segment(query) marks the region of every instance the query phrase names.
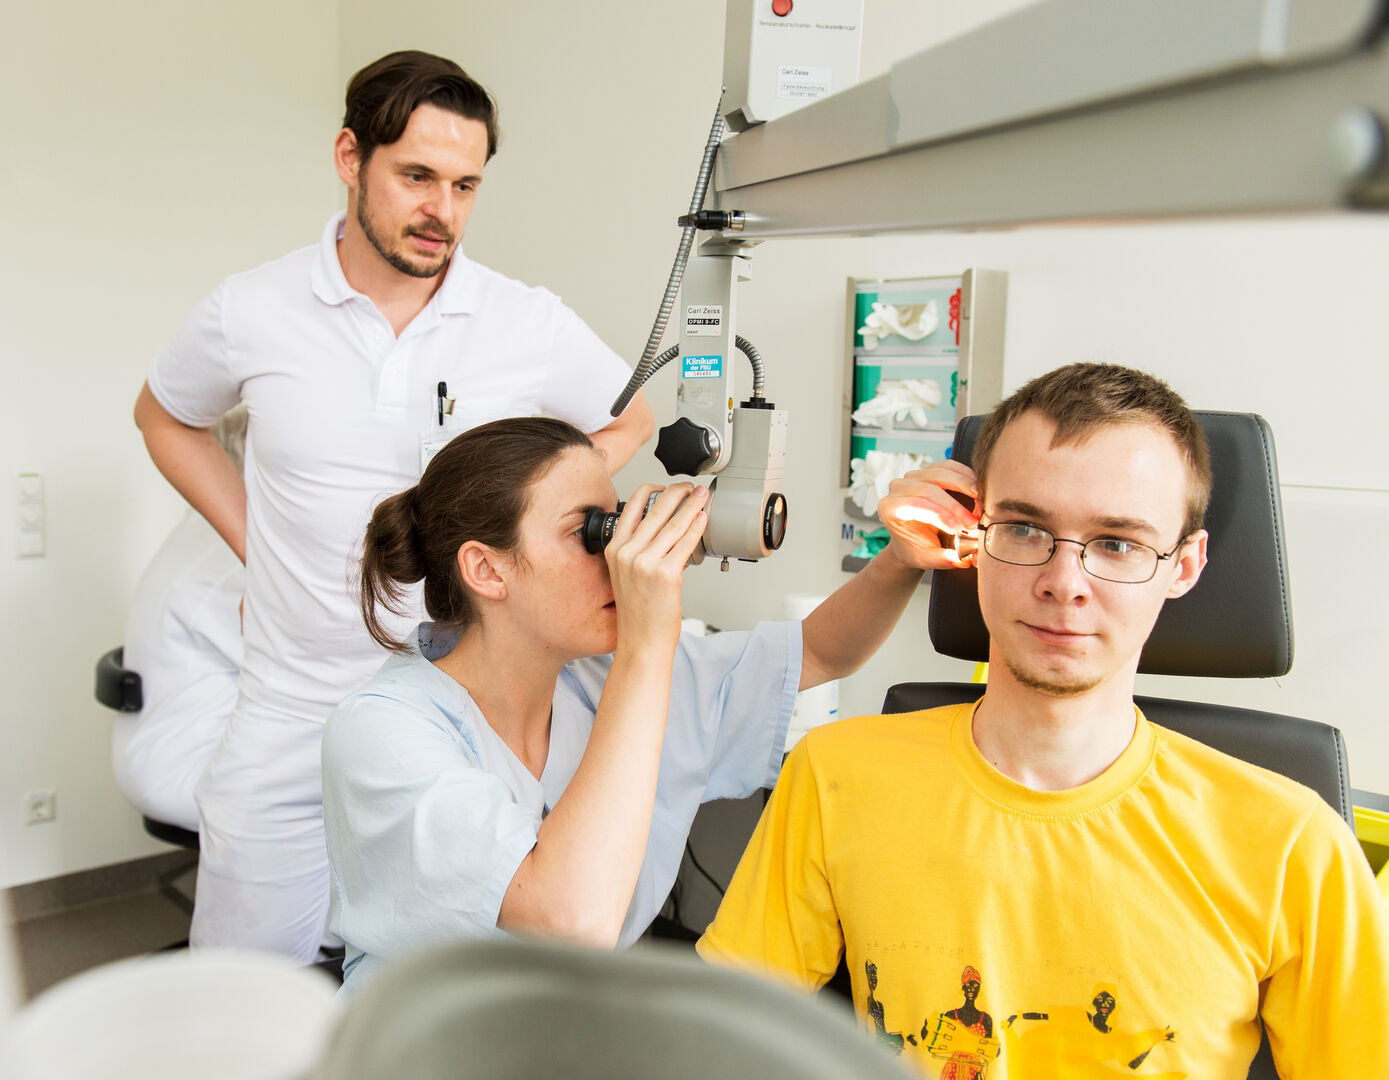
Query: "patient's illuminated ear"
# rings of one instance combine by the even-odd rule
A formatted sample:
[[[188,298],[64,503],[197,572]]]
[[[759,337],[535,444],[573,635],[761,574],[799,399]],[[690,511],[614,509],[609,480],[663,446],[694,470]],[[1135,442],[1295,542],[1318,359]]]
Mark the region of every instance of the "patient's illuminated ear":
[[[510,561],[495,550],[477,541],[467,541],[458,549],[457,563],[464,588],[485,599],[501,600],[506,598],[508,590],[505,572],[510,567]]]
[[[1197,582],[1207,562],[1207,549],[1208,533],[1204,530],[1197,530],[1188,540],[1174,558],[1177,564],[1177,572],[1166,594],[1168,598],[1175,598],[1185,595]]]

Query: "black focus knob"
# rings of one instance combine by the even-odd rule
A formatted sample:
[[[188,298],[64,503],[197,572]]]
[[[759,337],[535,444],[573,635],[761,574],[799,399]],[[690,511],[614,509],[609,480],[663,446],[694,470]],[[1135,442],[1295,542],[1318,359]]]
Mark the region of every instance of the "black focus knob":
[[[685,417],[679,417],[671,424],[660,429],[655,454],[669,475],[697,475],[703,467],[717,456],[714,435],[708,428],[694,423]]]

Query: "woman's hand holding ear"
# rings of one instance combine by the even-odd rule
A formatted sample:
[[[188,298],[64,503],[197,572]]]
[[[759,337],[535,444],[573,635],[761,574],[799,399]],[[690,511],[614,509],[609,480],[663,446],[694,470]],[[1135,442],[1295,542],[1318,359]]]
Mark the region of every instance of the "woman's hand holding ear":
[[[879,501],[876,513],[891,535],[889,548],[906,565],[923,571],[974,566],[974,541],[979,519],[977,504],[979,493],[977,478],[971,468],[947,459],[907,473],[904,477],[891,481],[888,495]],[[951,492],[959,492],[975,502],[975,508],[966,507]],[[960,540],[966,541],[964,552],[959,549]]]

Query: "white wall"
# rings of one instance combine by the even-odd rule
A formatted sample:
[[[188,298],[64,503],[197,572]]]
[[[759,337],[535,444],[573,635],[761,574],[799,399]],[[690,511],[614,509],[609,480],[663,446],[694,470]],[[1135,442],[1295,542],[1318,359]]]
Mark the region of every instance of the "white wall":
[[[465,244],[475,258],[561,293],[616,348],[635,360],[660,297],[713,107],[721,70],[722,6],[713,0],[511,4],[465,0],[305,0],[296,4],[83,0],[59,9],[30,4],[9,13],[0,49],[0,89],[8,103],[0,171],[0,354],[8,380],[0,442],[7,480],[0,529],[13,536],[12,476],[39,470],[48,479],[49,551],[43,560],[0,554],[1,644],[10,675],[0,715],[0,887],[156,851],[109,779],[109,718],[91,698],[92,662],[118,638],[137,574],[178,515],[180,504],[148,463],[128,414],[148,360],[199,297],[223,276],[312,241],[340,197],[328,156],[347,75],[391,48],[422,47],[454,57],[498,94],[504,134]],[[847,276],[917,276],[988,265],[1009,271],[1008,385],[1065,361],[1103,358],[1145,366],[1169,378],[1199,406],[1263,411],[1280,437],[1298,633],[1298,665],[1281,681],[1160,688],[1338,721],[1347,733],[1356,784],[1389,791],[1389,741],[1374,672],[1389,643],[1383,611],[1389,595],[1373,546],[1389,513],[1389,482],[1374,412],[1388,389],[1378,315],[1389,258],[1389,223],[1362,219],[1178,225],[767,243],[756,251],[740,327],[767,356],[770,396],[791,411],[790,539],[765,565],[691,574],[686,606],[726,627],[779,614],[785,593],[837,586],[844,284]],[[867,0],[864,74],[880,73],[897,53],[1017,5],[1009,0],[964,5],[912,0]],[[891,680],[968,676],[968,666],[934,657],[924,634],[924,592],[879,658],[843,688],[845,711],[872,710]],[[22,826],[22,795],[39,787],[59,792],[57,822]],[[649,388],[663,423],[674,411],[669,374]],[[662,475],[648,453],[624,472],[625,486]]]
[[[200,296],[224,276],[313,241],[338,199],[329,153],[340,115],[335,2],[144,0],[116,5],[82,0],[75,4],[9,4],[0,40],[0,99],[6,101],[0,176],[0,360],[6,384],[0,438],[4,498],[0,498],[0,650],[7,671],[0,721],[0,887],[169,849],[144,837],[137,816],[113,786],[109,761],[110,714],[91,697],[96,656],[121,640],[125,611],[139,572],[181,512],[181,502],[148,462],[130,415],[147,364]],[[12,478],[28,470],[45,475],[49,548],[44,559],[16,559]],[[23,794],[38,789],[56,790],[58,817],[52,824],[23,825]]]

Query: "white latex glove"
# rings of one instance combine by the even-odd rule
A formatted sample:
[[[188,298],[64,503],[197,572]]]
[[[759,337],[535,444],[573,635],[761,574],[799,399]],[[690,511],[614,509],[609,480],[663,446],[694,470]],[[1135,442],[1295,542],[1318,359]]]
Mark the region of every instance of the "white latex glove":
[[[930,455],[890,451],[868,450],[864,457],[851,459],[851,481],[849,498],[868,518],[875,517],[878,502],[888,494],[891,482],[911,471],[921,469],[933,462]]]
[[[882,380],[877,385],[875,397],[863,403],[850,415],[853,422],[864,426],[881,427],[887,426],[887,421],[900,422],[910,419],[917,427],[925,427],[928,421],[926,411],[940,405],[944,394],[939,383],[932,379],[906,379],[902,380]]]
[[[863,345],[866,350],[875,350],[881,340],[894,335],[909,341],[921,341],[937,329],[940,321],[938,304],[933,300],[924,304],[898,305],[875,302],[858,332],[864,339]]]

